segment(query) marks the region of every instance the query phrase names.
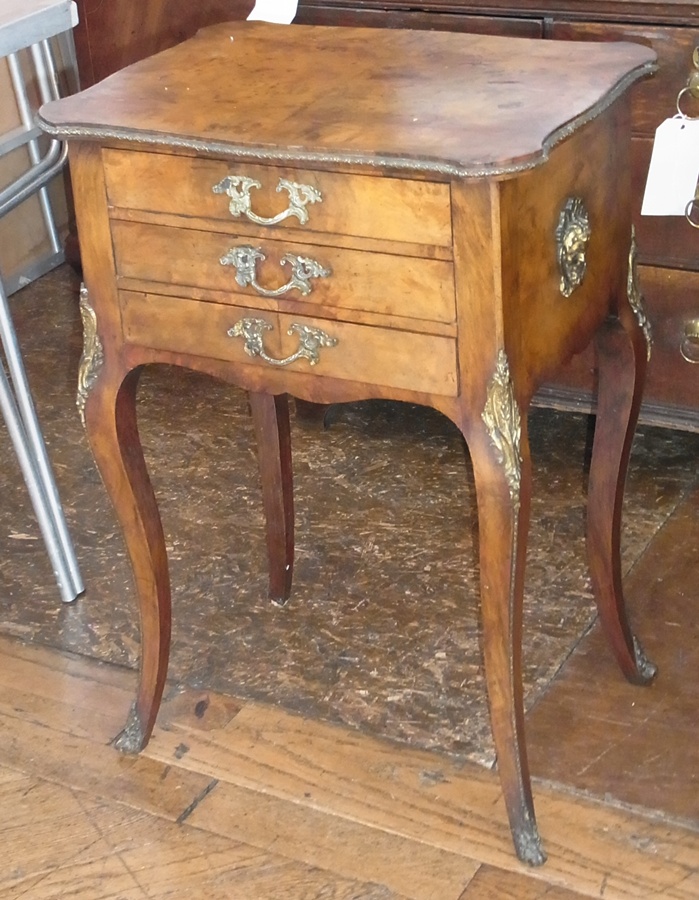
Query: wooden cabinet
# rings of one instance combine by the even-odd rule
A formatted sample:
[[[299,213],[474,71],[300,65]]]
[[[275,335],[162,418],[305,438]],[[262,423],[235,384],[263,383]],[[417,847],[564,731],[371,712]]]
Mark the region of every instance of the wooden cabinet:
[[[255,0],[198,0],[194,3],[189,0],[111,0],[76,0],[79,13],[79,23],[75,30],[75,42],[82,88],[87,87],[129,64],[172,46],[192,36],[204,25],[246,18]]]
[[[653,332],[653,346],[641,419],[648,422],[699,431],[699,232],[682,217],[641,217],[640,210],[655,129],[666,118],[675,114],[677,96],[693,70],[692,53],[699,44],[699,5],[693,2],[654,2],[650,0],[540,0],[450,0],[438,4],[428,0],[414,3],[410,10],[397,0],[349,2],[345,0],[301,0],[296,23],[447,30],[573,41],[633,41],[647,45],[657,52],[659,65],[656,75],[634,87],[632,107],[632,176],[634,187],[634,218],[639,250],[639,277]],[[579,357],[538,394],[538,403],[581,410],[589,406],[594,386],[595,361],[590,351]]]

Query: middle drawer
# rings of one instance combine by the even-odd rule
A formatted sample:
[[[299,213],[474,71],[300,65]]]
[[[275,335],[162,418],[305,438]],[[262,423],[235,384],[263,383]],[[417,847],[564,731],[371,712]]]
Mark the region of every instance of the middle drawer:
[[[240,270],[233,265],[220,262],[235,248],[248,247],[260,250],[264,257],[255,260],[255,282],[269,292],[289,284],[291,270],[288,260],[282,266],[282,259],[289,254],[312,259],[328,274],[309,279],[309,292],[305,295],[295,286],[282,295],[286,301],[298,301],[320,307],[374,313],[449,325],[455,322],[455,293],[452,263],[447,261],[270,240],[257,241],[247,236],[226,233],[208,232],[118,220],[113,220],[112,226],[116,271],[122,287],[139,289],[141,282],[186,289],[188,295],[195,291],[198,298],[248,307],[275,308],[275,299],[261,293],[251,284],[242,285],[235,279]]]

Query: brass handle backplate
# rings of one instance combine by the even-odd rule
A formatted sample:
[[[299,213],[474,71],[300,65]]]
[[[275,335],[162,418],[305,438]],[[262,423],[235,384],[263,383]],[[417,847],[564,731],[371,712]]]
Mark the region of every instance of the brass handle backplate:
[[[295,289],[305,296],[311,293],[312,287],[310,279],[320,277],[328,277],[332,271],[315,260],[289,253],[285,254],[280,261],[282,265],[290,264],[292,269],[290,281],[276,289],[266,289],[258,283],[256,277],[256,262],[266,258],[260,248],[256,248],[250,245],[240,245],[229,250],[220,260],[220,264],[224,266],[233,266],[236,271],[236,282],[242,287],[251,286],[261,295],[268,297],[276,297]]]
[[[317,189],[310,185],[301,184],[280,178],[276,190],[277,192],[286,191],[289,195],[289,204],[287,208],[273,217],[258,216],[252,209],[250,191],[254,188],[261,188],[261,182],[246,176],[229,175],[211,188],[215,194],[226,194],[229,198],[229,212],[236,217],[243,215],[256,224],[265,225],[275,225],[289,217],[296,217],[302,225],[307,223],[309,216],[306,205],[322,201],[322,195]]]
[[[688,321],[685,325],[683,337],[680,346],[680,352],[683,358],[688,362],[694,364],[699,364],[699,317]]]
[[[298,332],[299,338],[299,348],[295,353],[283,359],[277,359],[268,355],[264,349],[263,342],[264,331],[273,330],[273,326],[264,320],[248,317],[244,317],[228,330],[227,334],[231,337],[241,337],[245,340],[244,348],[246,353],[252,357],[258,356],[270,365],[277,366],[285,366],[302,358],[308,360],[312,367],[319,362],[319,355],[321,347],[332,347],[338,344],[338,340],[320,329],[297,323],[292,323],[287,332],[288,336]]]

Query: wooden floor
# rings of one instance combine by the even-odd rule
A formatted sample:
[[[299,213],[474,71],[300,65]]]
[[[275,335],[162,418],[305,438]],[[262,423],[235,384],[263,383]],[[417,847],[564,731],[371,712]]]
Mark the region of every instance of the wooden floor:
[[[513,859],[496,775],[477,768],[458,768],[437,754],[413,751],[271,709],[203,692],[175,692],[167,699],[155,737],[143,757],[122,757],[108,745],[124,718],[132,696],[132,672],[3,638],[0,695],[0,786],[4,813],[0,834],[3,857],[0,896],[39,898],[276,898],[379,900],[394,898],[564,900],[579,896],[696,898],[699,894],[699,834],[696,829],[537,785],[537,805],[551,856],[545,867],[527,872]]]
[[[496,774],[437,753],[421,751],[220,694],[170,686],[152,742],[140,757],[123,757],[108,744],[124,722],[133,694],[133,671],[4,637],[0,638],[0,789],[2,796],[0,898],[54,898],[174,898],[242,900],[404,900],[571,900],[577,898],[699,898],[699,822],[696,737],[698,676],[694,588],[699,557],[699,490],[690,494],[636,568],[629,585],[639,593],[640,630],[656,619],[648,644],[662,652],[666,629],[681,635],[664,654],[669,676],[658,691],[630,688],[608,668],[594,628],[529,719],[538,817],[550,860],[534,871],[517,864],[512,851]],[[665,606],[659,616],[656,603],[659,589]],[[684,608],[686,624],[675,621]]]

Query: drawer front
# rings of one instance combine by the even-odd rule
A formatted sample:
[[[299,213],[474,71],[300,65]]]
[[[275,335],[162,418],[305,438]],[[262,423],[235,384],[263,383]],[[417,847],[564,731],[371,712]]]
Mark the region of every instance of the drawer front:
[[[358,27],[376,27],[405,28],[533,38],[542,37],[544,22],[540,19],[517,18],[513,16],[500,16],[470,15],[452,12],[448,14],[424,12],[412,9],[362,9],[301,2],[294,20],[294,24],[319,25],[336,25]]]
[[[290,283],[290,263],[281,264],[283,257],[289,253],[316,260],[330,275],[309,279],[310,292],[306,296],[295,286],[281,296],[288,300],[351,311],[364,311],[443,323],[455,323],[455,294],[452,264],[446,261],[357,251],[283,241],[256,241],[248,236],[191,230],[115,220],[112,225],[117,274],[122,280],[126,278],[215,293],[205,299],[245,306],[255,305],[261,295],[252,285],[242,286],[235,281],[242,268],[222,264],[221,260],[233,247],[250,246],[261,249],[266,259],[255,261],[256,282],[266,290],[275,290]],[[276,308],[275,299],[262,296],[261,307]]]
[[[692,55],[694,49],[699,43],[699,28],[638,26],[609,23],[571,23],[554,21],[546,35],[554,39],[577,40],[630,41],[644,44],[652,48],[658,55],[658,70],[655,75],[636,84],[633,89],[632,112],[632,129],[634,133],[652,136],[660,123],[675,113],[677,96],[693,70]]]
[[[638,266],[640,285],[652,329],[652,353],[647,373],[641,419],[645,408],[653,408],[657,420],[657,407],[665,409],[666,424],[687,425],[686,415],[673,417],[673,407],[696,411],[696,427],[699,427],[699,274],[670,269]],[[578,390],[586,394],[593,391],[595,359],[592,347],[588,347],[584,352],[573,358],[569,364],[558,372],[553,387]]]
[[[300,347],[298,332],[291,326],[300,325],[323,330],[336,344],[320,348],[317,364],[311,366],[308,359],[302,358],[290,363],[287,369],[321,376],[447,396],[457,396],[456,340],[451,338],[359,325],[236,308],[224,305],[127,291],[120,291],[123,333],[126,342],[160,350],[266,367],[273,364],[245,353],[245,337],[232,337],[227,333],[244,317],[262,319],[273,327],[263,332],[264,352],[272,358],[280,361],[296,354]],[[415,364],[416,359],[421,361],[418,369]]]
[[[699,270],[699,231],[690,224],[684,216],[644,216],[640,214],[653,144],[653,139],[639,139],[632,140],[632,189],[634,218],[639,250],[639,260],[649,265],[671,266],[695,270]]]
[[[231,175],[252,179],[260,185],[246,190],[239,185],[230,189],[234,194],[249,198],[250,212],[259,219],[270,220],[290,210],[300,211],[269,227],[302,229],[309,232],[330,233],[382,240],[451,247],[450,193],[448,184],[414,181],[378,176],[351,175],[267,166],[257,166],[237,161],[222,161],[130,151],[104,150],[104,165],[109,204],[123,209],[210,219],[214,221],[260,227],[260,223],[243,213],[234,216],[230,211],[231,197],[213,189]],[[304,186],[295,199],[283,182]],[[309,194],[317,199],[302,203]]]
[[[690,407],[699,411],[699,274],[668,269],[639,266],[639,272],[641,288],[649,310],[654,310],[651,320],[653,328],[653,347],[647,382],[646,399],[656,403]]]

